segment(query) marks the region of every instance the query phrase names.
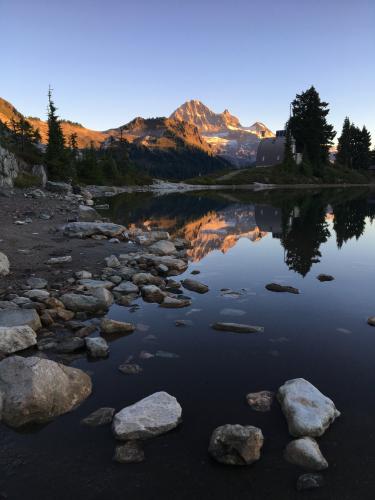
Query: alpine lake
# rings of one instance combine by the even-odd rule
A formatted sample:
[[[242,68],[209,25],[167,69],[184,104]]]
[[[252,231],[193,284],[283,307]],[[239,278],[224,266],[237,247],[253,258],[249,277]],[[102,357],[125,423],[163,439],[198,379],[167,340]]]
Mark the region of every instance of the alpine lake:
[[[166,230],[173,237],[182,237],[190,242],[188,270],[173,279],[194,278],[210,287],[206,294],[184,291],[192,300],[191,306],[179,309],[165,309],[138,299],[133,307],[111,306],[109,318],[136,323],[137,329],[133,334],[110,338],[110,353],[107,359],[92,361],[80,356],[71,365],[89,372],[93,382],[93,394],[75,410],[44,426],[18,431],[1,427],[0,438],[2,443],[0,489],[6,489],[8,498],[52,499],[213,499],[290,500],[303,498],[335,500],[373,499],[375,495],[375,328],[367,324],[367,318],[375,315],[375,193],[368,188],[312,189],[263,191],[226,190],[157,195],[146,193],[125,194],[99,201],[111,206],[101,214],[124,226]],[[286,380],[303,377],[333,400],[341,415],[318,440],[320,448],[330,467],[321,473],[326,483],[321,488],[306,492],[296,490],[296,479],[305,471],[283,459],[284,448],[291,439],[285,418],[276,399],[268,412],[255,411],[247,403],[246,394],[263,390],[276,392]],[[165,391],[176,397],[182,408],[182,424],[172,431],[144,442],[145,461],[138,464],[119,464],[112,461],[115,445],[110,426],[91,428],[80,424],[81,419],[100,407],[114,407],[118,410],[158,391]],[[264,440],[260,461],[243,467],[222,465],[212,460],[207,451],[212,430],[223,424],[253,425],[262,429]],[[258,325],[264,328],[263,332],[246,334],[213,330],[211,324],[221,321]],[[117,367],[131,357],[143,367],[141,374],[126,376]],[[274,293],[264,288],[270,282],[299,288],[300,294]],[[321,282],[317,278],[321,274],[333,275],[334,281]],[[154,354],[146,359],[140,359],[140,352]],[[176,320],[185,320],[185,326],[176,326]],[[120,245],[114,246],[113,253],[119,252]]]

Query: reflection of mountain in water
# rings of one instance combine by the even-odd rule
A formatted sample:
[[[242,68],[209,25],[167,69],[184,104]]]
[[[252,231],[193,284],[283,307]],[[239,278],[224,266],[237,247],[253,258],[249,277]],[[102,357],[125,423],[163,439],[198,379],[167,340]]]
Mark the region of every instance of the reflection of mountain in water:
[[[186,194],[174,194],[159,198],[144,194],[120,196],[111,200],[112,219],[128,226],[133,224],[138,227],[166,229],[173,237],[182,236],[191,242],[190,256],[193,261],[199,261],[215,249],[224,253],[235,246],[242,237],[252,242],[257,242],[269,234],[279,239],[284,249],[284,260],[288,268],[306,277],[313,265],[321,260],[321,247],[335,231],[338,249],[352,238],[360,238],[364,231],[366,220],[375,220],[375,195],[365,190],[317,191],[310,193],[299,190],[286,193],[250,193],[238,192]]]
[[[257,242],[267,235],[269,232],[278,237],[281,232],[281,210],[270,206],[262,205],[233,205],[218,211],[212,211],[200,218],[186,224],[181,231],[181,235],[191,243],[191,248],[189,251],[189,257],[194,261],[199,261],[209,253],[214,250],[219,250],[224,253],[236,245],[239,239],[245,238],[253,242]]]

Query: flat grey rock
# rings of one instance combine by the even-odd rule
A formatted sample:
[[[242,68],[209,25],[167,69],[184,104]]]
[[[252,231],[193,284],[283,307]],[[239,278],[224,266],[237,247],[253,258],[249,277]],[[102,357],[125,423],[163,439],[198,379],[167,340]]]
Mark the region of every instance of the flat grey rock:
[[[149,248],[150,251],[158,255],[170,255],[176,252],[176,248],[174,244],[171,241],[167,240],[159,240],[159,241],[151,245]]]
[[[116,292],[124,294],[130,294],[134,293],[137,294],[139,293],[139,289],[137,285],[130,281],[124,281],[114,288],[113,291]]]
[[[80,237],[78,238],[88,237],[94,235],[100,235],[110,237],[116,237],[120,235],[126,231],[125,227],[121,225],[111,223],[91,222],[72,222],[65,225],[63,229],[65,235],[69,237]]]
[[[174,397],[165,392],[157,392],[130,406],[124,408],[114,416],[113,425],[113,432],[116,439],[122,440],[145,439],[157,436],[167,432],[176,427],[181,422],[182,408]]]
[[[26,325],[30,327],[35,331],[42,327],[41,322],[38,313],[33,309],[13,309],[11,310],[0,310],[0,326],[7,327],[18,326],[22,326]]]
[[[296,378],[288,381],[278,389],[277,397],[280,403],[282,410],[287,421],[290,434],[296,437],[305,437],[303,436],[317,437],[321,436],[335,419],[340,416],[340,412],[336,408],[332,400],[325,396],[314,386],[309,382],[302,378]]]

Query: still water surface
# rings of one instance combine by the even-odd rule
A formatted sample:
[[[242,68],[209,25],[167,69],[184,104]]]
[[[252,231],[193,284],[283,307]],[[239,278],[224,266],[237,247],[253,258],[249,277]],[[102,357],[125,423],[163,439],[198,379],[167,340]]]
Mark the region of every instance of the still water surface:
[[[375,495],[375,329],[366,324],[367,317],[375,314],[375,197],[370,190],[338,190],[256,193],[234,191],[180,194],[153,197],[148,194],[122,195],[111,199],[110,218],[122,224],[166,229],[174,236],[183,236],[191,242],[189,269],[177,279],[188,277],[193,269],[200,271],[199,280],[209,285],[211,291],[203,296],[189,292],[193,301],[190,308],[169,311],[140,301],[138,310],[114,306],[109,314],[114,318],[137,323],[139,327],[134,334],[111,341],[109,359],[96,362],[79,359],[72,365],[91,371],[94,388],[93,395],[75,411],[32,433],[18,433],[1,427],[0,486],[12,498],[148,499],[256,499],[289,500],[307,497],[314,499],[372,499]],[[295,480],[302,471],[282,460],[283,449],[290,439],[284,418],[276,402],[270,413],[256,413],[246,405],[245,394],[265,389],[274,391],[287,380],[303,376],[334,400],[342,415],[318,442],[329,464],[325,487],[307,494],[295,492]],[[145,443],[146,462],[136,465],[119,465],[111,461],[115,444],[109,428],[88,429],[79,425],[80,419],[101,406],[123,407],[159,390],[164,390],[177,397],[183,409],[183,424],[175,431]],[[235,468],[215,464],[207,455],[208,440],[213,428],[226,423],[250,424],[262,428],[265,439],[261,460],[251,467]],[[157,357],[141,361],[144,371],[139,376],[125,376],[116,369],[128,356],[138,357],[143,350],[154,354],[158,349],[178,355],[170,359]],[[215,321],[230,321],[264,326],[265,333],[244,335],[213,331],[209,326]],[[272,281],[300,288],[300,295],[280,294],[267,291],[264,286]],[[319,273],[333,274],[335,281],[322,283],[316,278]],[[176,319],[191,319],[192,326],[175,327]],[[230,288],[240,293],[231,296],[222,295],[221,288]]]

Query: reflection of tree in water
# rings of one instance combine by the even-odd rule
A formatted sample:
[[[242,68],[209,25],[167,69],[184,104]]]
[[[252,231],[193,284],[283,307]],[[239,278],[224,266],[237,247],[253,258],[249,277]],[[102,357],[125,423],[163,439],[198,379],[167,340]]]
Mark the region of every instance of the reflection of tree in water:
[[[297,208],[299,216],[289,217],[290,212],[288,212],[288,216],[284,218],[283,233],[281,242],[285,250],[285,261],[289,268],[304,276],[310,271],[312,264],[320,261],[321,254],[319,248],[322,243],[326,242],[330,234],[325,219],[325,206],[319,196],[314,196],[304,199]]]
[[[336,234],[337,245],[340,249],[345,242],[354,237],[358,240],[365,230],[366,218],[368,216],[374,218],[375,206],[368,205],[367,198],[363,197],[358,199],[351,200],[343,204],[334,206],[334,227]]]

